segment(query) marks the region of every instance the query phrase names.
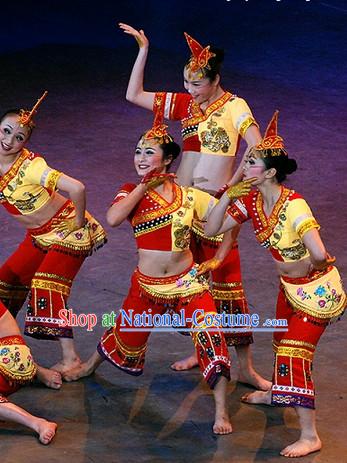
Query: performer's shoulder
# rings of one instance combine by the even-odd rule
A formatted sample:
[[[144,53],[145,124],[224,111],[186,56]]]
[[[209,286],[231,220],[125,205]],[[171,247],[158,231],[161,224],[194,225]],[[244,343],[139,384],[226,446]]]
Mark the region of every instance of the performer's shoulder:
[[[247,101],[243,98],[235,94],[229,92],[230,96],[227,102],[233,106],[239,106],[239,105],[248,107],[248,105]]]
[[[23,150],[24,157],[26,160],[30,160],[31,161],[38,158],[44,159],[43,155],[36,153],[32,151],[30,151],[26,149]]]
[[[126,192],[130,193],[132,191],[136,188],[136,184],[134,183],[124,183],[118,190],[118,192]]]
[[[294,201],[292,200],[300,199],[304,200],[303,196],[298,192],[293,189],[290,189],[285,187],[284,190],[287,193],[289,201]]]

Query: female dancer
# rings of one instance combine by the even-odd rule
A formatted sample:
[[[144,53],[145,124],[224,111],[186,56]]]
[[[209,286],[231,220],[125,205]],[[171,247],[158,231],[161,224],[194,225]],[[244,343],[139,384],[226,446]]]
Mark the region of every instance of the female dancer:
[[[66,307],[66,303],[73,280],[87,255],[105,242],[105,233],[100,224],[85,211],[85,189],[82,183],[49,167],[43,157],[30,151],[25,148],[34,127],[33,116],[38,106],[46,95],[46,92],[31,111],[21,110],[8,110],[0,120],[0,201],[12,216],[27,229],[26,237],[16,250],[0,268],[0,299],[15,317],[23,304],[29,291],[30,295],[25,324],[25,334],[42,339],[59,339],[62,350],[62,360],[52,368],[61,372],[74,366],[80,362],[74,346],[72,328],[68,326],[63,326],[59,312]],[[55,190],[64,190],[70,197],[69,201]]]
[[[127,100],[147,109],[157,111],[167,119],[180,120],[182,125],[183,147],[183,155],[177,173],[178,183],[185,186],[193,186],[201,190],[214,194],[232,177],[235,161],[235,157],[241,137],[245,140],[249,148],[260,142],[261,136],[256,122],[245,100],[223,90],[220,84],[220,70],[224,53],[220,50],[210,50],[209,46],[204,48],[189,35],[185,34],[192,55],[184,69],[184,84],[187,94],[143,91],[144,69],[148,54],[149,42],[143,31],[138,31],[122,22],[120,26],[124,32],[133,36],[139,44],[139,52],[130,77],[126,96]],[[209,259],[205,269],[212,269],[212,292],[218,312],[245,314],[249,311],[242,284],[239,253],[236,240],[237,230],[224,244],[219,256],[215,254],[222,241],[221,236],[208,239],[204,234],[203,225],[196,220],[193,227],[192,249],[195,261],[200,263]],[[254,370],[252,363],[250,344],[254,341],[250,332],[225,334],[228,346],[235,346],[240,366],[240,380],[266,391],[271,385]],[[174,363],[171,368],[178,370],[188,369],[198,364],[196,356],[192,355],[185,359]],[[241,173],[243,168],[238,168],[237,175]]]
[[[275,360],[272,388],[268,391],[256,391],[242,397],[245,402],[253,404],[263,404],[295,407],[300,422],[301,434],[298,440],[281,451],[281,455],[288,457],[300,457],[320,449],[322,445],[317,433],[315,421],[314,387],[312,377],[312,363],[316,346],[327,324],[342,313],[346,305],[346,298],[337,269],[331,265],[335,259],[330,257],[322,242],[318,231],[319,227],[308,205],[298,193],[281,185],[286,176],[296,170],[296,160],[289,159],[284,147],[282,138],[277,135],[277,111],[268,126],[264,140],[250,152],[244,170],[244,181],[228,189],[210,215],[205,230],[209,235],[225,232],[251,218],[257,239],[263,247],[269,248],[280,276],[280,287],[276,311],[276,318],[287,320],[288,332],[275,332],[273,341]],[[257,190],[249,192],[251,185],[257,186]],[[230,200],[240,195],[240,197],[230,205]]]
[[[129,292],[115,326],[106,332],[99,343],[97,350],[88,361],[71,371],[63,374],[65,380],[74,380],[90,374],[105,360],[126,372],[133,375],[140,375],[143,371],[147,342],[150,332],[138,330],[134,320],[138,317],[157,317],[163,314],[169,309],[177,313],[184,312],[186,319],[193,318],[192,322],[187,324],[196,349],[200,368],[204,378],[213,390],[216,407],[215,420],[213,431],[217,434],[226,434],[232,431],[226,404],[226,390],[227,382],[230,378],[230,362],[224,335],[216,329],[205,331],[204,316],[215,313],[216,309],[206,281],[200,276],[189,249],[191,225],[194,217],[205,220],[216,200],[207,193],[188,187],[179,187],[173,180],[173,174],[166,174],[167,169],[180,152],[180,148],[166,132],[166,126],[156,124],[153,128],[145,133],[140,139],[135,150],[134,162],[137,173],[143,178],[139,184],[125,184],[116,195],[114,201],[107,214],[108,223],[114,227],[119,225],[128,219],[132,225],[138,248],[139,261],[138,266],[133,275]]]
[[[0,302],[0,420],[11,421],[27,426],[38,433],[40,442],[44,444],[49,444],[55,435],[57,424],[32,415],[25,410],[8,401],[7,396],[18,390],[23,385],[32,381],[35,375],[41,380],[45,380],[47,370],[34,364],[30,351],[20,334],[20,331],[16,322],[4,305]]]

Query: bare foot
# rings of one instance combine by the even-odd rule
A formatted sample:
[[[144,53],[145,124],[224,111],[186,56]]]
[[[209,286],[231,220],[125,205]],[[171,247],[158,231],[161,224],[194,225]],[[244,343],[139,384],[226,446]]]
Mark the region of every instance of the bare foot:
[[[95,369],[86,362],[82,363],[81,363],[77,366],[67,371],[62,374],[64,380],[68,382],[75,381],[83,377],[85,377],[91,375]]]
[[[42,444],[46,445],[50,443],[55,435],[57,427],[57,424],[53,422],[50,422],[44,419],[39,419],[39,423],[36,430],[38,432],[39,436],[39,440]]]
[[[75,358],[67,360],[62,360],[56,364],[51,367],[51,370],[54,370],[62,374],[81,365],[81,361],[79,357],[75,357]]]
[[[183,371],[191,369],[198,366],[198,361],[195,353],[190,356],[178,361],[174,362],[170,367],[172,370],[177,371]]]
[[[228,416],[222,415],[224,416],[218,417],[216,416],[215,422],[213,426],[213,430],[214,434],[222,435],[232,433],[232,425],[230,421]]]
[[[60,389],[62,385],[62,381],[61,374],[57,371],[50,369],[45,368],[41,366],[37,366],[37,379],[48,387],[54,389]]]
[[[301,438],[292,444],[283,449],[280,453],[283,456],[291,458],[301,457],[320,450],[322,446],[321,440],[317,437],[312,439],[305,439]]]
[[[238,381],[245,384],[250,385],[259,390],[263,391],[267,391],[271,389],[272,383],[261,376],[253,369],[252,369],[248,371],[240,371]]]
[[[250,404],[260,404],[271,405],[271,390],[267,391],[260,391],[258,390],[253,392],[245,394],[241,397],[241,401]]]

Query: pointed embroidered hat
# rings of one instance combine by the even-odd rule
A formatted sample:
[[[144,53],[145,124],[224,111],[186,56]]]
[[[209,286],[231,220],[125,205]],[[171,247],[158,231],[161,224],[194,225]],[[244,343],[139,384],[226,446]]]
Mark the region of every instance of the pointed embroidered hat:
[[[163,142],[167,143],[171,141],[173,141],[172,140],[171,136],[167,133],[167,128],[168,126],[164,124],[159,124],[161,125],[155,125],[150,129],[146,131],[143,137],[143,138],[147,140],[152,139],[163,139]]]
[[[209,68],[208,62],[210,58],[216,55],[210,51],[210,46],[203,47],[202,45],[185,32],[184,33],[185,37],[192,54],[188,65],[191,72],[195,72],[194,73],[200,69]]]
[[[33,121],[34,114],[36,113],[38,108],[49,92],[45,91],[42,96],[38,99],[36,103],[31,110],[26,110],[22,109],[20,110],[18,122],[19,122],[21,127],[28,126],[32,129],[33,127],[34,129],[35,125]]]
[[[284,148],[284,142],[283,138],[279,136],[277,131],[278,129],[278,115],[280,111],[276,110],[273,115],[268,125],[264,136],[262,140],[255,148],[257,150],[268,150],[268,149],[272,150],[270,155],[267,152],[267,156],[277,156],[283,154],[287,154]]]
[[[160,111],[156,111],[155,114],[152,127],[144,133],[143,138],[143,139],[147,140],[152,139],[158,139],[161,145],[163,143],[168,143],[173,141],[173,138],[168,134],[167,130],[168,126],[164,124],[163,123],[163,116]]]

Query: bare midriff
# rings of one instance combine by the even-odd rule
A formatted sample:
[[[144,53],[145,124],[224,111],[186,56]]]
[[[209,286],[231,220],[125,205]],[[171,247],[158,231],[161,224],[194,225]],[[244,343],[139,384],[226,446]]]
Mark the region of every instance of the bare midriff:
[[[178,184],[185,186],[192,186],[198,189],[214,194],[226,183],[231,179],[235,161],[235,156],[223,156],[199,152],[189,151],[184,151],[182,155],[180,164],[177,170]]]
[[[140,249],[138,250],[139,260],[138,265],[139,271],[145,275],[158,278],[163,277],[167,277],[179,274],[183,272],[191,266],[193,261],[192,253],[189,249],[184,251],[177,252]]]
[[[307,275],[311,269],[311,261],[309,257],[307,257],[299,261],[293,262],[281,262],[274,259],[278,273],[282,276],[286,276],[292,278],[299,278],[307,276]]]
[[[12,215],[16,220],[22,224],[27,228],[36,228],[40,227],[50,220],[63,205],[67,200],[67,198],[56,192],[55,192],[48,202],[45,204],[38,210],[30,214],[22,215]]]

